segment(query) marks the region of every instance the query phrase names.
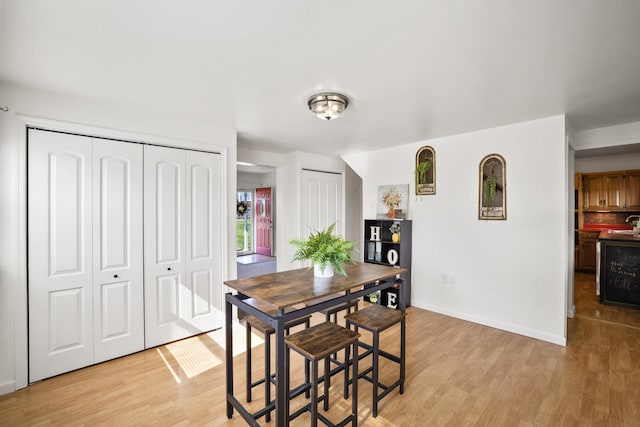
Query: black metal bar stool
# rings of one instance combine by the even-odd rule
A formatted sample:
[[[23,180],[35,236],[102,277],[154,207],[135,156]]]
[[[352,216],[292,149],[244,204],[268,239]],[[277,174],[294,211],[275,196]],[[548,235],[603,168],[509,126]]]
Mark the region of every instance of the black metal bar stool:
[[[325,320],[328,322],[332,321],[334,323],[338,324],[338,313],[344,311],[348,314],[358,311],[359,307],[359,299],[355,299],[318,311],[325,315]],[[331,369],[329,377],[327,380],[330,386],[331,377],[345,368],[344,362],[339,360],[336,353],[334,353],[329,360],[329,361],[337,366]],[[327,297],[319,298],[306,303],[307,306],[323,302],[335,298],[335,294]],[[345,399],[348,398],[348,384],[344,384],[344,395]],[[348,357],[346,352],[344,358]]]
[[[359,373],[357,377],[366,380],[373,384],[372,403],[372,416],[376,418],[378,411],[378,402],[398,386],[400,395],[404,393],[405,371],[405,351],[406,313],[400,310],[393,309],[378,305],[372,305],[349,315],[345,317],[348,326],[354,325],[356,333],[361,328],[371,332],[374,344],[370,345],[359,340],[357,344],[367,350],[358,359],[362,359],[372,354],[372,366]],[[380,349],[379,341],[380,333],[400,322],[400,355],[397,356]],[[399,379],[390,386],[379,382],[379,356],[399,364]],[[348,384],[348,369],[345,369],[345,383]],[[379,388],[383,389],[381,393],[377,393]]]
[[[264,383],[265,384],[264,393],[265,409],[271,405],[271,384],[272,380],[271,367],[271,338],[275,333],[275,329],[255,316],[250,315],[245,317],[246,327],[246,398],[247,402],[252,402],[252,389]],[[264,340],[265,353],[264,354],[264,377],[260,378],[255,381],[252,380],[252,353],[251,340],[252,328],[263,334]],[[311,315],[285,323],[285,332],[288,334],[291,328],[304,324],[307,329],[310,325],[310,321]],[[257,307],[260,306],[261,310],[269,314],[274,315],[278,312],[273,309],[268,309],[262,306],[253,299],[248,299],[249,303]],[[310,372],[309,363],[305,363],[305,381],[309,384]],[[266,411],[266,421],[269,422],[271,417],[271,410]],[[309,393],[306,392],[307,398]]]
[[[333,424],[327,417],[318,412],[318,403],[323,400],[325,412],[328,408],[329,374],[328,368],[329,364],[328,359],[332,354],[344,349],[353,348],[353,361],[345,364],[345,370],[350,364],[353,369],[352,375],[356,377],[358,370],[358,347],[357,342],[360,334],[331,322],[324,322],[285,337],[286,351],[286,389],[289,390],[290,365],[290,348],[303,356],[305,360],[311,362],[311,402],[292,414],[289,413],[289,401],[286,402],[287,425],[292,420],[306,411],[311,413],[311,426],[315,427],[320,419],[326,426],[343,426],[350,422],[353,426],[357,426],[357,381],[352,381],[352,393],[351,397],[352,405],[351,414],[337,424]],[[322,359],[326,362],[323,377],[324,390],[322,396],[318,396],[318,385],[321,380],[319,374],[319,363]]]

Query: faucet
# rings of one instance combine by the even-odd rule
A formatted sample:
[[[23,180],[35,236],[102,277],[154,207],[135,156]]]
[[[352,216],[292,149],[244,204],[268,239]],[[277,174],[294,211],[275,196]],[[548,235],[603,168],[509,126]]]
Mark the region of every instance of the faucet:
[[[638,218],[636,219],[640,220],[640,215],[632,215],[628,216],[625,220],[625,222],[629,223],[631,219],[634,218]]]

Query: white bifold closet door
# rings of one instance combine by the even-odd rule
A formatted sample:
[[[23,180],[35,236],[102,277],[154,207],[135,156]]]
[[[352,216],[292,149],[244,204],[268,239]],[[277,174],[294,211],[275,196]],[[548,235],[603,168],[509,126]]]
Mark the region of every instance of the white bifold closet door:
[[[100,362],[142,350],[144,346],[143,218],[143,157],[142,145],[137,144],[99,139],[93,139],[93,230],[94,348],[94,363]]]
[[[301,234],[305,239],[310,231],[317,230],[319,231],[324,229],[335,222],[334,234],[339,235],[344,235],[343,212],[342,174],[307,170],[302,170],[301,215]]]
[[[144,347],[143,319],[142,194],[142,147],[136,144],[94,139],[82,136],[30,129],[28,135],[28,189],[29,363],[30,381],[35,381],[102,361],[140,350]]]
[[[222,255],[220,155],[216,154],[145,145],[144,207],[145,215],[145,340],[147,348],[208,331],[222,326]]]

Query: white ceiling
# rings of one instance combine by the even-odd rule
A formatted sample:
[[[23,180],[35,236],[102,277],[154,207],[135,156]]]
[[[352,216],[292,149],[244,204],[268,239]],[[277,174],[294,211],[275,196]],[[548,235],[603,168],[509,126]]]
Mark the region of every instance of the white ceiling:
[[[640,0],[410,0],[399,2],[364,0],[286,1],[134,0],[0,0],[0,81],[120,106],[127,105],[176,114],[237,129],[240,146],[337,154],[363,151],[565,113],[577,131],[640,120]],[[307,109],[306,100],[314,92],[337,89],[350,97],[351,103],[343,118],[329,122],[318,120]]]

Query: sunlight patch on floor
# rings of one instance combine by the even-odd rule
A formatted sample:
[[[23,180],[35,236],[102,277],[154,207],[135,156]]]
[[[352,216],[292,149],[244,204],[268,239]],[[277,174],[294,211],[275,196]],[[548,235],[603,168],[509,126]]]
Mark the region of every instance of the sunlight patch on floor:
[[[188,378],[192,378],[197,375],[205,371],[215,367],[223,362],[217,357],[198,339],[189,339],[174,342],[166,345],[167,349],[175,359],[184,373]]]
[[[223,328],[205,334],[213,343],[203,341],[204,335],[181,340],[156,348],[158,354],[168,370],[177,383],[181,383],[184,379],[190,379],[204,372],[224,363],[225,335],[224,328]],[[233,357],[246,352],[246,330],[243,324],[237,324],[232,329],[234,346]],[[252,333],[252,349],[264,343],[264,338]],[[219,349],[212,348],[211,346],[219,347]]]
[[[160,348],[156,348],[156,350],[159,355],[165,364],[165,365],[172,375],[177,383],[181,383],[180,379],[160,350]]]
[[[246,350],[246,331],[244,325],[238,324],[233,326],[232,332],[233,336],[233,355],[234,357],[245,352]],[[225,349],[225,329],[222,328],[206,334],[213,340],[223,349]],[[251,346],[253,348],[264,343],[264,339],[262,337],[252,333]]]

